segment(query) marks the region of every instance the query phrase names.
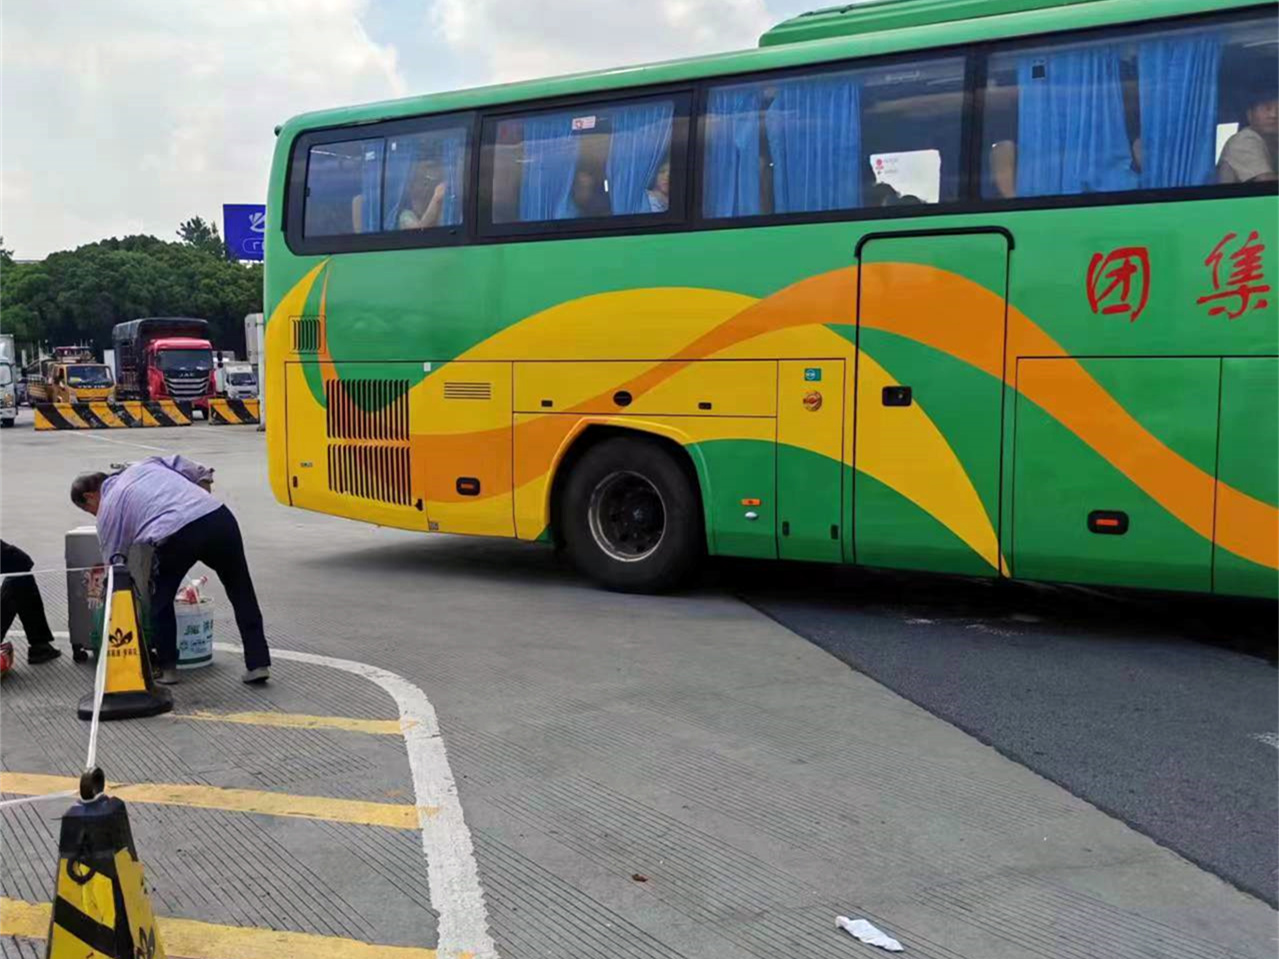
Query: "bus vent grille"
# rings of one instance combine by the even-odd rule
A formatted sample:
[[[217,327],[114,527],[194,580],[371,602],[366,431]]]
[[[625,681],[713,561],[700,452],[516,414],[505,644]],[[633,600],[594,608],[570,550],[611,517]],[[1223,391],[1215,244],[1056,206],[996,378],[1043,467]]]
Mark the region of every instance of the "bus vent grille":
[[[411,506],[410,451],[407,445],[376,445],[341,443],[333,443],[328,446],[328,479],[331,492],[403,506]]]
[[[490,400],[492,396],[492,384],[485,382],[466,382],[446,381],[444,385],[444,398],[460,400]]]
[[[329,439],[348,439],[407,443],[409,436],[409,406],[408,397],[410,384],[408,380],[328,380],[325,384],[327,415],[327,434]]]
[[[292,318],[293,350],[298,353],[315,353],[323,350],[323,325],[319,316],[300,316]]]

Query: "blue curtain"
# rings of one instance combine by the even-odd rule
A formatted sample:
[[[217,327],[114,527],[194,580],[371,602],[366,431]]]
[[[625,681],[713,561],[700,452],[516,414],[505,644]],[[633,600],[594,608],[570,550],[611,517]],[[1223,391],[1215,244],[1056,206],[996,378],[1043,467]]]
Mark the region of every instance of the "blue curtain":
[[[466,143],[466,133],[460,130],[446,132],[441,139],[442,155],[442,162],[445,172],[446,192],[439,221],[441,226],[456,226],[462,222],[462,209],[464,198]]]
[[[1218,82],[1221,60],[1221,41],[1219,35],[1208,33],[1179,38],[1157,39],[1140,42],[1138,48],[1138,63],[1142,148],[1141,186],[1148,188],[1192,186],[1215,182],[1215,152],[1218,105]]]
[[[571,193],[578,160],[579,142],[572,132],[572,116],[567,113],[531,118],[523,120],[523,170],[520,189],[520,220],[525,221],[540,221],[570,218],[575,214],[571,203]]]
[[[760,87],[712,89],[708,100],[706,123],[706,162],[704,191],[704,214],[708,217],[727,217],[756,215],[760,213],[760,180],[759,113],[763,101]]]
[[[860,134],[860,92],[853,78],[836,76],[784,83],[766,113],[765,124],[773,166],[774,212],[781,213],[855,208],[860,205],[862,169]]]
[[[1018,62],[1019,95],[1017,153],[1017,192],[1019,196],[1061,195],[1134,189],[1138,184],[1125,123],[1120,63],[1121,49],[1115,46],[1097,46],[1020,58]]]
[[[385,141],[379,139],[375,141],[367,141],[363,144],[362,165],[358,192],[362,195],[359,229],[361,233],[378,233],[381,207],[382,165]]]
[[[418,157],[418,145],[421,140],[417,137],[404,137],[395,141],[395,149],[388,152],[385,170],[385,200],[383,220],[383,229],[389,231],[398,230],[398,217],[408,199],[408,192],[411,174]]]
[[[611,210],[614,215],[650,213],[647,192],[662,163],[669,161],[674,106],[671,101],[614,108],[610,113],[611,143],[606,168]]]

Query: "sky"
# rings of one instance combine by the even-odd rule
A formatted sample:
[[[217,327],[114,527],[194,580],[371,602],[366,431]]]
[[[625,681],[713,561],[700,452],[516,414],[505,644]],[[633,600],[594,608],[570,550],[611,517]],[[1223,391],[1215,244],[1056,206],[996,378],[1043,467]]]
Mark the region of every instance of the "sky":
[[[0,235],[18,259],[34,259],[106,237],[145,233],[171,239],[180,221],[196,215],[220,224],[222,203],[264,203],[275,126],[294,114],[320,108],[756,46],[759,34],[778,21],[831,0],[197,0],[5,0],[0,36]]]

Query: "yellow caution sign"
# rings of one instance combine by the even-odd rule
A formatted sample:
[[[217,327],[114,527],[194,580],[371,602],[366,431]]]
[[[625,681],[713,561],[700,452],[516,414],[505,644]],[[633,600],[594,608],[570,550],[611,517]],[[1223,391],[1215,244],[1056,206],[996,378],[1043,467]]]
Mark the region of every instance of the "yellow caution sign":
[[[166,959],[147,893],[142,865],[137,858],[124,802],[117,798],[100,795],[89,801],[75,804],[62,819],[56,889],[46,959]]]
[[[111,616],[98,654],[107,656],[104,692],[100,714],[102,721],[149,716],[170,711],[173,707],[171,692],[156,686],[153,679],[149,655],[140,626],[132,590],[131,577],[126,566],[116,564],[113,571],[114,585],[111,600]],[[91,693],[80,700],[77,712],[81,719],[92,720],[95,696]]]

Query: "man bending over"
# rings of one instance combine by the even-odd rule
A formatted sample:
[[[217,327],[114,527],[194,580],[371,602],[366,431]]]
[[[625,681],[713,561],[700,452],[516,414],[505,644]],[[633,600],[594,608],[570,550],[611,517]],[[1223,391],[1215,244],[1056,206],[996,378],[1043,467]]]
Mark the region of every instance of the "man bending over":
[[[95,516],[103,558],[110,565],[117,556],[123,564],[130,546],[137,543],[155,546],[150,587],[152,635],[151,641],[157,653],[158,681],[167,684],[178,683],[175,595],[194,563],[203,562],[217,574],[230,599],[243,643],[246,670],[242,678],[245,683],[265,682],[269,677],[270,655],[263,628],[263,620],[247,564],[240,528],[231,511],[210,494],[213,470],[179,455],[143,459],[112,475],[100,472],[81,474],[71,485],[71,502]]]

